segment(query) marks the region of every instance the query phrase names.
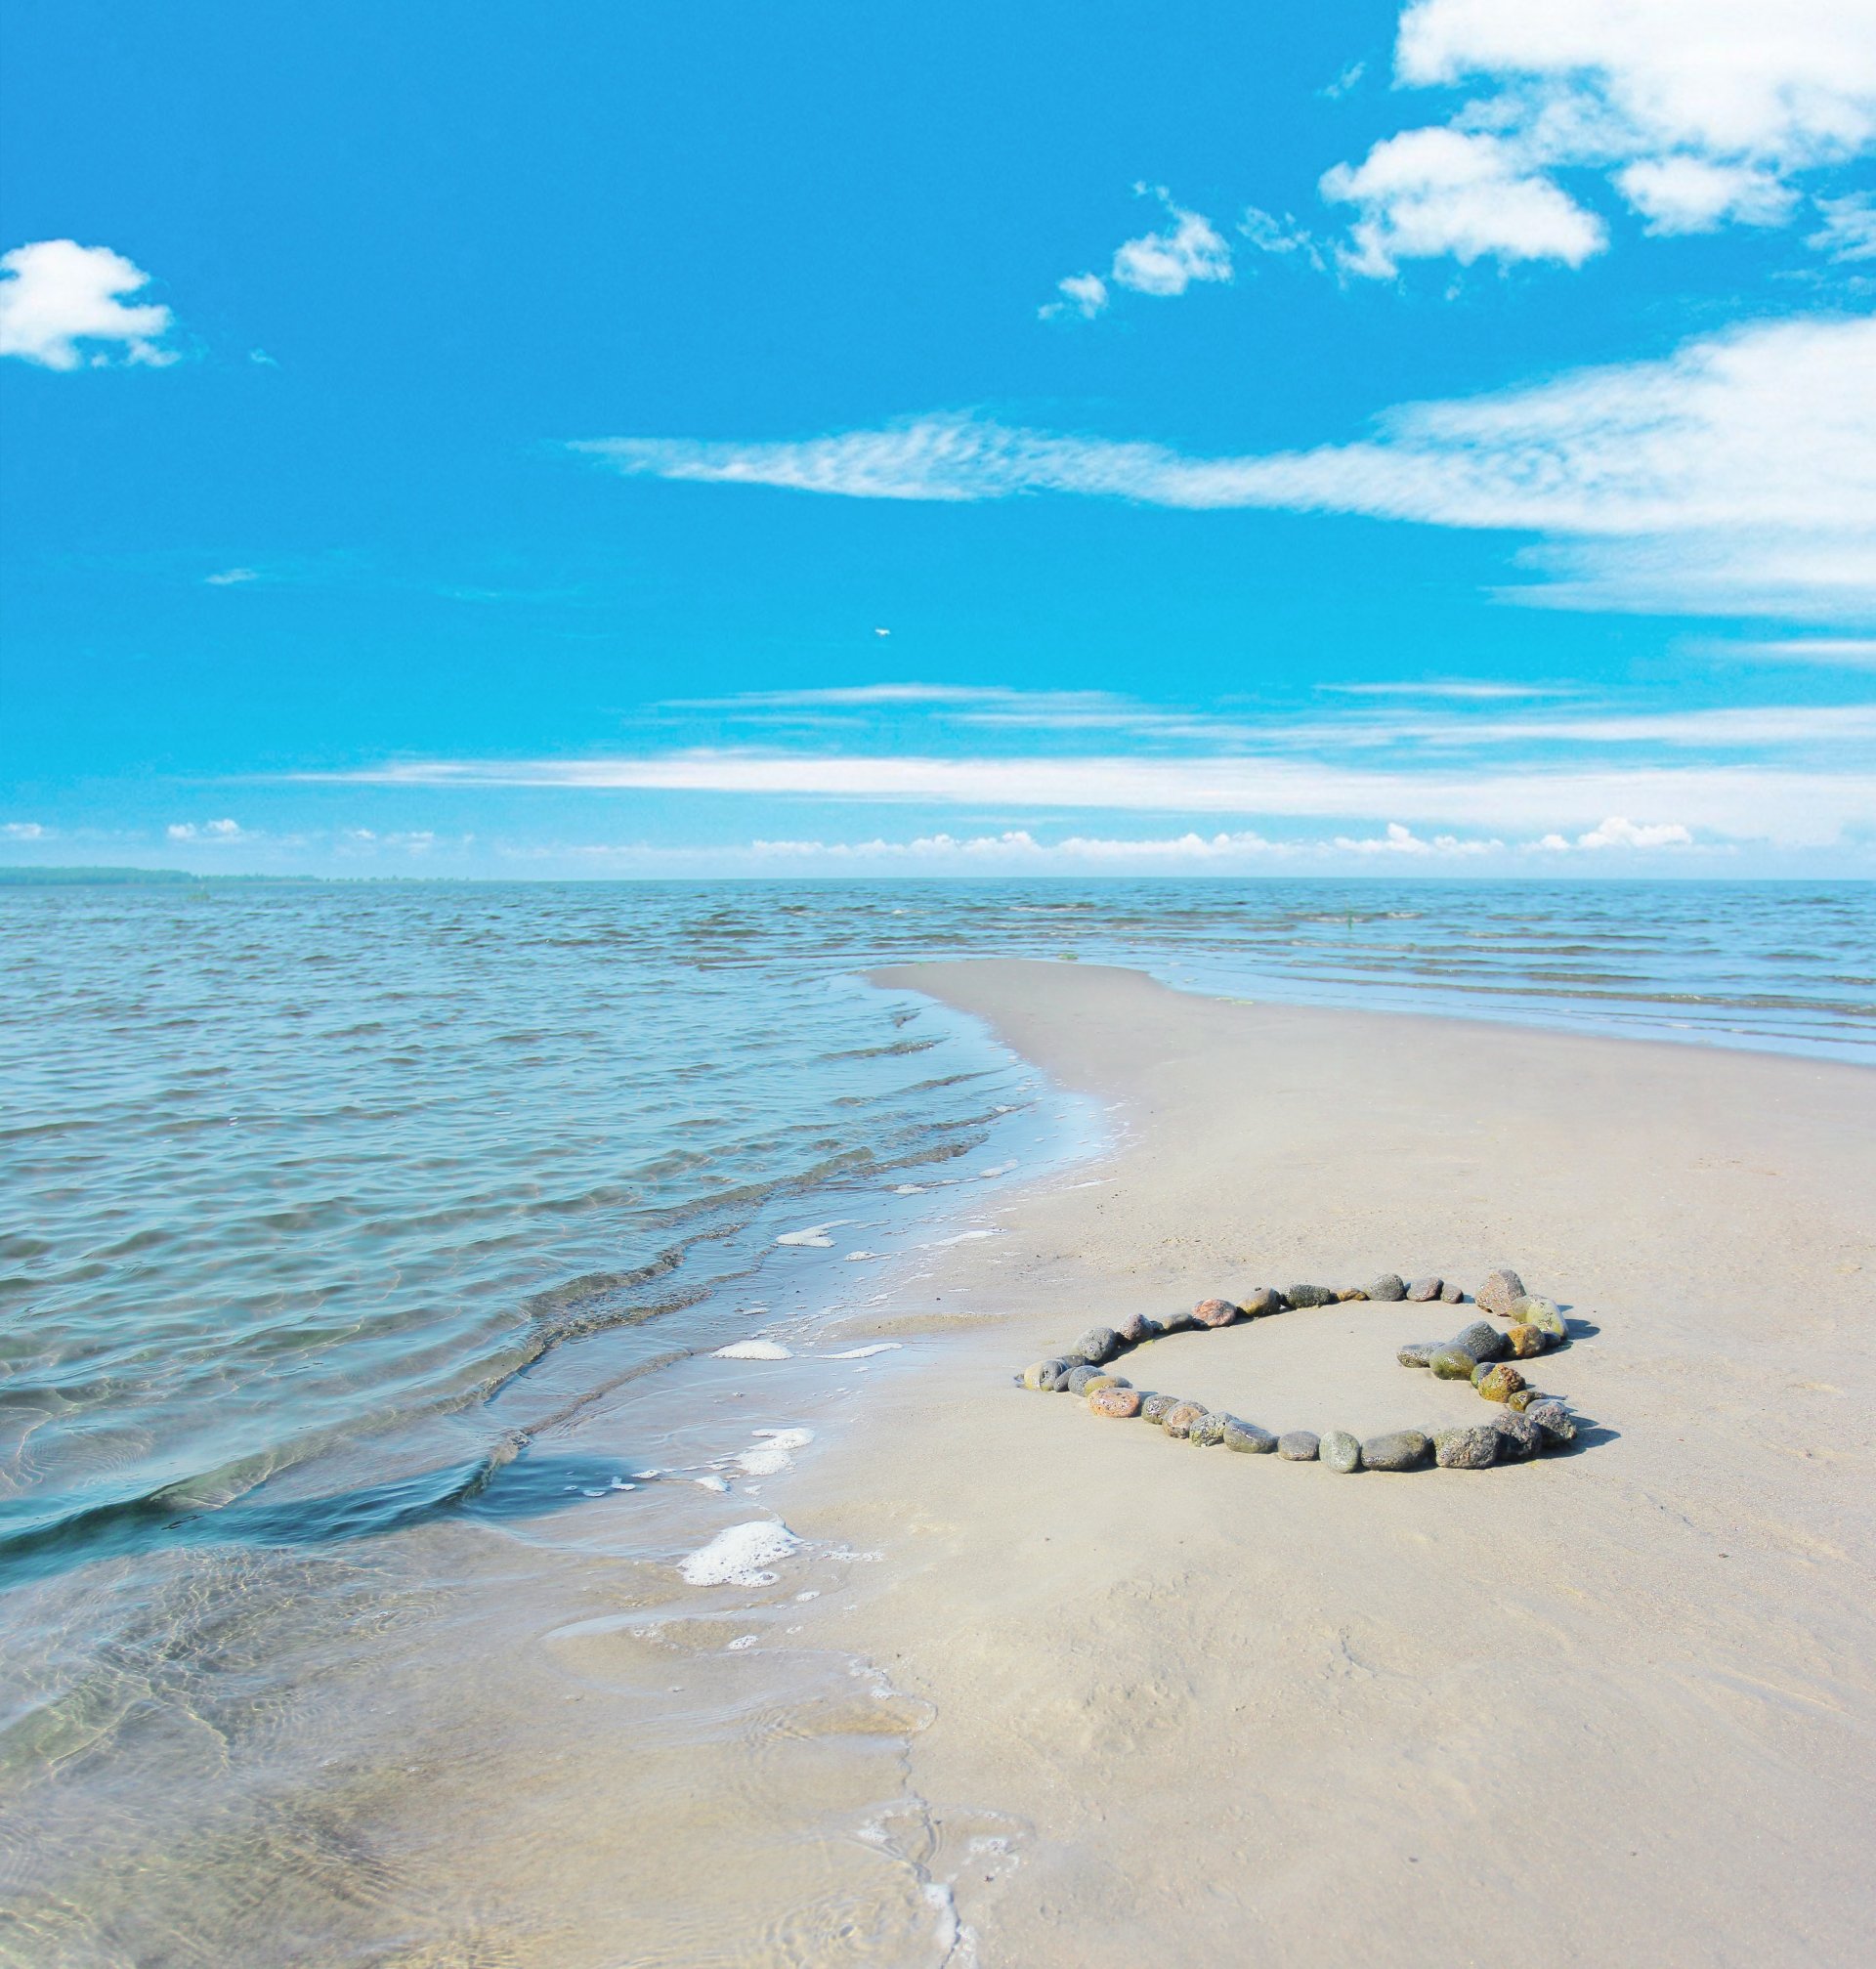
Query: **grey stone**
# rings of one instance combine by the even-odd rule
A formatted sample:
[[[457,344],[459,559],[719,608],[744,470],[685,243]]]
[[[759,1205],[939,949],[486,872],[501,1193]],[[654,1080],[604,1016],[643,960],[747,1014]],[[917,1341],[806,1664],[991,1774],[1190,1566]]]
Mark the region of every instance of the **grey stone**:
[[[1492,1368],[1493,1363],[1481,1360],[1476,1362],[1470,1377],[1472,1385],[1478,1387]]]
[[[1471,1353],[1476,1361],[1492,1361],[1504,1357],[1509,1350],[1509,1341],[1503,1332],[1483,1320],[1473,1322],[1457,1335],[1450,1345]]]
[[[1067,1391],[1080,1396],[1085,1392],[1089,1382],[1098,1378],[1106,1379],[1100,1367],[1084,1363],[1073,1368],[1066,1376],[1065,1384]]]
[[[1128,1378],[1112,1374],[1104,1369],[1096,1372],[1084,1382],[1079,1392],[1085,1397],[1101,1388],[1114,1388],[1130,1391],[1133,1385]]]
[[[1386,1273],[1378,1278],[1365,1289],[1369,1301],[1388,1303],[1401,1301],[1407,1297],[1407,1286],[1398,1274]]]
[[[1407,1343],[1397,1350],[1397,1360],[1404,1366],[1423,1368],[1428,1366],[1431,1355],[1446,1344],[1435,1341]]]
[[[1471,1353],[1460,1348],[1448,1345],[1439,1347],[1429,1355],[1427,1363],[1435,1377],[1439,1379],[1469,1381],[1477,1363]]]
[[[1442,1283],[1438,1296],[1442,1303],[1451,1304],[1462,1304],[1466,1296],[1456,1283],[1448,1281]]]
[[[1072,1361],[1063,1363],[1060,1370],[1046,1386],[1050,1391],[1066,1391],[1070,1375],[1076,1368],[1086,1366],[1086,1362]]]
[[[1517,1273],[1508,1267],[1493,1269],[1478,1289],[1475,1299],[1481,1310],[1501,1314],[1508,1312],[1515,1302],[1525,1296],[1525,1288]]]
[[[1052,1390],[1056,1380],[1067,1373],[1070,1364],[1058,1356],[1034,1363],[1023,1371],[1022,1381],[1024,1388],[1034,1390]]]
[[[1528,1415],[1507,1408],[1494,1417],[1490,1425],[1500,1436],[1499,1459],[1506,1462],[1529,1460],[1537,1455],[1542,1444],[1542,1433]]]
[[[1198,1303],[1193,1309],[1193,1318],[1200,1325],[1210,1329],[1227,1326],[1238,1319],[1240,1309],[1235,1303],[1219,1298],[1209,1298]]]
[[[1119,1322],[1114,1330],[1122,1346],[1131,1348],[1155,1337],[1160,1330],[1159,1323],[1145,1315],[1137,1312],[1128,1315]]]
[[[1234,1416],[1226,1416],[1221,1440],[1228,1449],[1245,1453],[1259,1454],[1272,1452],[1278,1447],[1278,1438],[1270,1432]]]
[[[1162,1422],[1170,1411],[1180,1404],[1181,1398],[1174,1395],[1155,1392],[1146,1395],[1142,1401],[1140,1412],[1142,1418],[1157,1424]]]
[[[1190,1309],[1172,1312],[1159,1322],[1161,1335],[1167,1335],[1194,1330],[1198,1324]]]
[[[1405,1296],[1409,1302],[1422,1303],[1438,1300],[1443,1288],[1443,1281],[1437,1277],[1428,1276],[1413,1281],[1407,1288]]]
[[[1544,1435],[1547,1447],[1572,1440],[1576,1432],[1576,1423],[1563,1403],[1554,1397],[1533,1401],[1522,1413]]]
[[[1179,1401],[1165,1412],[1161,1419],[1161,1425],[1167,1434],[1177,1439],[1184,1439],[1193,1426],[1203,1420],[1209,1412],[1200,1404],[1188,1401]]]
[[[1435,1460],[1440,1468],[1478,1469],[1490,1467],[1497,1458],[1500,1437],[1495,1426],[1486,1425],[1436,1432],[1433,1439]]]
[[[1428,1461],[1432,1453],[1431,1439],[1420,1431],[1404,1430],[1382,1434],[1363,1442],[1361,1446],[1361,1460],[1363,1468],[1374,1471],[1400,1471],[1421,1467]]]
[[[1290,1306],[1297,1308],[1308,1308],[1336,1303],[1338,1295],[1335,1289],[1324,1286],[1308,1284],[1298,1284],[1285,1289],[1284,1295]]]
[[[1309,1461],[1318,1459],[1319,1438],[1313,1432],[1299,1430],[1284,1433],[1278,1439],[1277,1452],[1282,1459],[1292,1461]]]
[[[1330,1469],[1344,1474],[1358,1471],[1362,1465],[1362,1445],[1358,1439],[1345,1431],[1332,1430],[1321,1436],[1318,1450],[1319,1460]]]
[[[1120,1336],[1110,1327],[1093,1327],[1085,1332],[1067,1351],[1089,1365],[1098,1366],[1111,1358],[1121,1346]]]
[[[1258,1286],[1245,1296],[1241,1304],[1241,1310],[1247,1318],[1265,1317],[1284,1310],[1285,1303],[1283,1295],[1269,1286]]]
[[[1214,1412],[1206,1412],[1194,1419],[1186,1429],[1185,1439],[1195,1446],[1213,1446],[1225,1440],[1229,1417]]]

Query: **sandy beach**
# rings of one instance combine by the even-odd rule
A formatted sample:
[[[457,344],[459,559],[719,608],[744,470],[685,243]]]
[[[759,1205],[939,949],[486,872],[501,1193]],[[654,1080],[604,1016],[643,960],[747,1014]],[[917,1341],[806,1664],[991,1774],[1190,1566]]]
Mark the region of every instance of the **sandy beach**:
[[[959,1246],[896,1314],[974,1315],[913,1371],[882,1377],[851,1438],[776,1501],[803,1536],[878,1549],[839,1631],[932,1716],[910,1740],[910,1783],[942,1849],[948,1825],[1003,1815],[1019,1864],[982,1841],[955,1875],[959,1959],[1020,1969],[1162,1961],[1849,1964],[1866,1958],[1876,1827],[1876,1651],[1869,1563],[1876,1086],[1855,1067],[1456,1021],[1207,1001],[1116,969],[994,962],[904,967],[880,976],[978,1015],[1054,1078],[1111,1103],[1118,1146],[1105,1160],[1012,1201],[998,1237]],[[1523,1466],[1382,1476],[1187,1447],[1142,1422],[1098,1421],[1074,1396],[1023,1392],[1010,1374],[1095,1323],[1299,1279],[1356,1285],[1389,1269],[1476,1282],[1506,1262],[1569,1313],[1573,1343],[1534,1366],[1583,1425],[1571,1449]],[[1476,1396],[1397,1364],[1398,1345],[1458,1330],[1470,1308],[1351,1303],[1149,1344],[1122,1371],[1272,1428],[1378,1430],[1477,1421]]]

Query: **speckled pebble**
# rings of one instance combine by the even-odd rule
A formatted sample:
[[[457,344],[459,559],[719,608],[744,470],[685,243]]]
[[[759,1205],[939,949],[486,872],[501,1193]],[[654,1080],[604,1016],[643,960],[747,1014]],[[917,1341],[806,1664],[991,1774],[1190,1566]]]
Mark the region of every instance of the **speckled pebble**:
[[[1362,1463],[1362,1446],[1359,1440],[1347,1432],[1336,1430],[1326,1433],[1320,1439],[1318,1454],[1320,1461],[1329,1468],[1343,1474],[1358,1471]]]
[[[1361,1446],[1361,1460],[1363,1468],[1376,1471],[1397,1471],[1414,1469],[1425,1465],[1432,1455],[1431,1439],[1420,1431],[1404,1430],[1382,1434],[1364,1441]]]
[[[1316,1433],[1304,1430],[1285,1432],[1277,1440],[1277,1453],[1284,1461],[1317,1461],[1320,1443]]]
[[[1339,1289],[1335,1296],[1337,1303],[1349,1303],[1366,1302],[1371,1296],[1365,1288],[1357,1287]]]
[[[1546,1350],[1547,1337],[1541,1329],[1532,1325],[1518,1324],[1511,1327],[1506,1336],[1513,1354],[1519,1358],[1534,1358]]]
[[[1517,1272],[1507,1267],[1493,1270],[1479,1287],[1475,1296],[1476,1303],[1482,1311],[1502,1314],[1509,1312],[1514,1303],[1525,1296],[1525,1288]]]
[[[1481,1469],[1489,1467],[1497,1459],[1499,1438],[1497,1431],[1490,1424],[1473,1427],[1444,1430],[1433,1437],[1435,1460],[1439,1467],[1453,1469]]]
[[[1477,1363],[1470,1352],[1455,1346],[1445,1345],[1435,1348],[1428,1357],[1427,1364],[1437,1379],[1469,1381]]]
[[[1135,1312],[1128,1315],[1119,1321],[1114,1329],[1121,1344],[1126,1347],[1132,1347],[1156,1337],[1161,1329],[1159,1323],[1146,1315]]]
[[[1129,1419],[1139,1415],[1142,1404],[1139,1392],[1130,1387],[1112,1384],[1094,1391],[1088,1397],[1087,1404],[1091,1412],[1099,1416],[1117,1419]]]
[[[1271,1287],[1259,1286],[1245,1295],[1241,1303],[1241,1310],[1247,1318],[1265,1317],[1279,1312],[1285,1308],[1283,1295]]]
[[[1433,1341],[1408,1343],[1397,1350],[1397,1358],[1400,1364],[1411,1367],[1424,1368],[1428,1366],[1432,1354],[1441,1348],[1444,1343]]]
[[[1096,1373],[1084,1383],[1080,1391],[1085,1397],[1102,1389],[1113,1387],[1131,1390],[1132,1384],[1125,1377],[1111,1374],[1104,1370]]]
[[[1193,1318],[1201,1326],[1214,1329],[1229,1325],[1237,1319],[1240,1308],[1233,1303],[1217,1297],[1200,1301],[1193,1308]]]
[[[1512,1394],[1522,1390],[1525,1384],[1522,1376],[1516,1368],[1508,1362],[1500,1362],[1489,1366],[1475,1385],[1478,1392],[1485,1399],[1499,1403],[1507,1403]]]
[[[1174,1408],[1180,1405],[1182,1398],[1168,1394],[1155,1392],[1143,1397],[1140,1411],[1142,1418],[1155,1423],[1163,1423],[1166,1416]]]
[[[1297,1284],[1285,1289],[1285,1297],[1292,1307],[1299,1308],[1314,1307],[1335,1303],[1337,1299],[1337,1292],[1330,1287],[1308,1284]]]
[[[1464,1304],[1465,1295],[1462,1289],[1454,1282],[1448,1281],[1442,1284],[1438,1295],[1440,1302],[1448,1304]]]
[[[1548,1397],[1532,1402],[1523,1412],[1548,1439],[1548,1446],[1572,1440],[1576,1432],[1575,1421],[1563,1403],[1554,1398]]]
[[[1407,1287],[1405,1282],[1398,1274],[1388,1273],[1381,1276],[1366,1288],[1366,1296],[1371,1301],[1388,1303],[1404,1300],[1407,1296]]]
[[[1089,1381],[1104,1377],[1099,1367],[1083,1364],[1071,1369],[1066,1378],[1067,1392],[1079,1395],[1084,1393]]]
[[[1473,1321],[1458,1335],[1450,1345],[1471,1354],[1475,1361],[1490,1361],[1504,1357],[1508,1350],[1508,1343],[1505,1334],[1485,1321]]]
[[[1409,1302],[1424,1303],[1437,1300],[1443,1288],[1443,1281],[1437,1277],[1425,1277],[1409,1283],[1405,1296]]]
[[[1207,1411],[1192,1421],[1185,1433],[1185,1439],[1194,1446],[1214,1446],[1223,1441],[1228,1418],[1222,1414]]]
[[[1049,1390],[1057,1378],[1068,1371],[1068,1364],[1060,1358],[1052,1358],[1033,1363],[1023,1371],[1022,1384],[1027,1390]]]
[[[1243,1453],[1259,1454],[1270,1453],[1277,1448],[1278,1438],[1270,1432],[1234,1416],[1225,1417],[1222,1440],[1226,1448]]]
[[[1530,1460],[1537,1455],[1542,1444],[1542,1433],[1525,1413],[1505,1409],[1493,1418],[1491,1425],[1499,1435],[1499,1460],[1508,1462]]]
[[[1551,1300],[1535,1296],[1523,1296],[1509,1310],[1510,1317],[1518,1324],[1533,1326],[1554,1340],[1567,1339],[1567,1324],[1558,1306]]]
[[[1120,1347],[1120,1337],[1113,1329],[1106,1327],[1093,1327],[1085,1332],[1067,1351],[1071,1355],[1087,1364],[1097,1366],[1110,1359]]]
[[[1208,1412],[1201,1404],[1188,1401],[1179,1401],[1166,1411],[1161,1420],[1161,1425],[1167,1434],[1178,1439],[1184,1439],[1193,1426],[1207,1416]]]

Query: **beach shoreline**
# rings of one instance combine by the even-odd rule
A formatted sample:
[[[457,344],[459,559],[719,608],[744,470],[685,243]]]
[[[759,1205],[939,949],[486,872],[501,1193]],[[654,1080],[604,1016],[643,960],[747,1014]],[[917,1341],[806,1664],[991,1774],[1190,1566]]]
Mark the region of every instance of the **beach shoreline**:
[[[1118,1107],[1123,1131],[1104,1158],[1004,1201],[1001,1237],[958,1250],[913,1296],[966,1292],[1002,1314],[876,1388],[840,1445],[774,1500],[799,1535],[883,1553],[843,1609],[842,1639],[931,1710],[910,1746],[911,1784],[942,1832],[948,1811],[1008,1823],[1020,1863],[957,1872],[957,1916],[983,1965],[1101,1964],[1243,1948],[1281,1959],[1485,1960],[1508,1933],[1528,1961],[1852,1962],[1873,1912],[1857,1858],[1876,1830],[1866,1750],[1875,1718],[1865,1493],[1876,1363],[1863,1316],[1876,1256],[1853,1198],[1876,1191],[1876,1084],[1855,1066],[1428,1018],[1208,1001],[1097,966],[993,961],[897,967],[876,976],[974,1014],[1058,1084]],[[1171,1442],[1147,1423],[1096,1420],[1076,1397],[1024,1392],[1011,1376],[1091,1326],[1302,1278],[1354,1286],[1389,1269],[1478,1280],[1508,1261],[1570,1313],[1575,1339],[1533,1376],[1584,1419],[1570,1450],[1524,1466],[1355,1475]],[[1474,1424],[1477,1397],[1398,1365],[1397,1346],[1457,1332],[1471,1308],[1354,1303],[1149,1344],[1120,1371],[1280,1431]]]

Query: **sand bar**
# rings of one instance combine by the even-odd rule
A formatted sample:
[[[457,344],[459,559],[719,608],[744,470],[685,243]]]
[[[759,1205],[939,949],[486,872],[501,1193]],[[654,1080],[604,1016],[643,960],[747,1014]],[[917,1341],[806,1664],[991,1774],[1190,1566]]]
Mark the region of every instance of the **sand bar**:
[[[958,1871],[955,1901],[986,1968],[1176,1962],[1853,1963],[1876,1921],[1876,1625],[1870,1569],[1876,1079],[1855,1067],[1446,1020],[1226,1003],[1176,994],[1124,970],[993,961],[898,968],[880,977],[978,1014],[1060,1082],[1113,1100],[1120,1145],[1106,1161],[1013,1200],[1003,1237],[959,1247],[915,1292],[983,1310],[984,1324],[880,1383],[850,1442],[790,1490],[788,1519],[802,1534],[883,1551],[842,1635],[933,1710],[910,1760],[941,1843],[948,1815],[1003,1814],[1019,1828],[1020,1865]],[[1096,1421],[1072,1397],[1022,1392],[1007,1374],[1096,1321],[1295,1278],[1356,1284],[1386,1268],[1477,1279],[1504,1261],[1566,1306],[1579,1337],[1537,1375],[1588,1422],[1573,1451],[1513,1469],[1357,1476],[1173,1443],[1146,1424]],[[1395,1364],[1397,1344],[1457,1329],[1470,1309],[1351,1304],[1152,1344],[1124,1371],[1276,1428],[1385,1428],[1478,1419],[1476,1396]]]

